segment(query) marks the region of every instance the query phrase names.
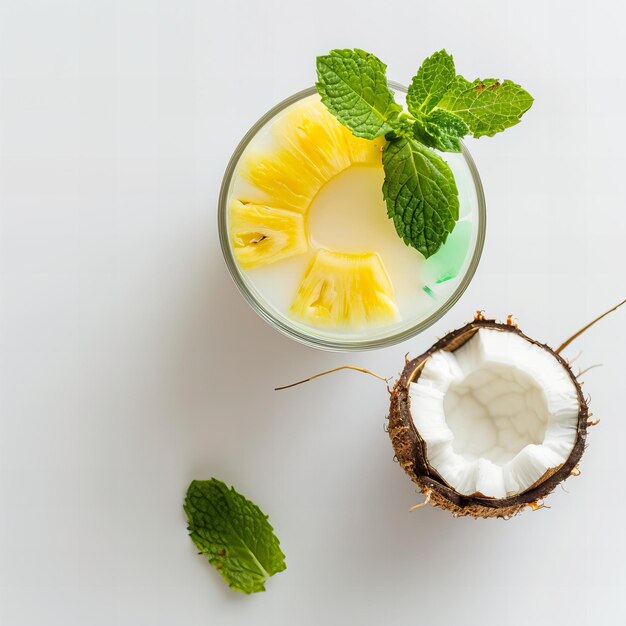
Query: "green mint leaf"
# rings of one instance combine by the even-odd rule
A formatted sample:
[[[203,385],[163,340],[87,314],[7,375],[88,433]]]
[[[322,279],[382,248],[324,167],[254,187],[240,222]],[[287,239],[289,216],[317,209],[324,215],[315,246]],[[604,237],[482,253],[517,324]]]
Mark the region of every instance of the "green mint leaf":
[[[413,78],[408,90],[406,101],[408,110],[416,117],[431,111],[446,93],[456,77],[456,73],[453,58],[444,50],[440,50],[424,60],[417,73]]]
[[[470,131],[469,126],[465,123],[461,117],[443,110],[437,109],[428,115],[425,119],[427,128],[431,128],[436,127],[440,129],[441,133],[452,137],[461,138],[465,136]]]
[[[393,130],[393,121],[402,109],[394,100],[393,92],[388,88],[386,76],[386,65],[373,55],[362,50],[357,49],[332,50],[328,55],[317,57],[317,70],[318,80],[316,86],[323,102],[332,114],[356,136],[372,140]]]
[[[423,126],[419,124],[415,124],[413,128],[414,132],[413,134],[416,139],[424,145],[438,150],[444,152],[459,153],[462,151],[460,139],[443,134],[438,127],[427,129]]]
[[[469,133],[469,127],[461,118],[453,114],[440,109],[436,109],[425,117],[419,119],[414,125],[414,134],[417,139],[426,145],[442,151],[451,152],[461,152],[461,145],[459,140]]]
[[[190,535],[196,546],[218,570],[231,588],[248,594],[265,590],[265,582],[267,578],[286,568],[284,557],[267,517],[256,505],[215,478],[204,481],[193,480],[187,491],[184,507],[188,519]]]
[[[415,248],[427,258],[432,255],[442,246],[458,219],[459,207],[458,193],[453,174],[446,162],[437,154],[412,138],[400,137],[391,140],[384,149],[382,158],[385,175],[383,190],[389,217],[393,220],[396,230],[405,243]]]
[[[530,108],[533,102],[533,97],[520,86],[510,81],[506,80],[502,83],[495,79],[480,79],[470,82],[458,75],[448,91],[438,103],[437,107],[460,117],[469,127],[475,138],[485,135],[490,136],[516,124],[521,120],[521,116]]]

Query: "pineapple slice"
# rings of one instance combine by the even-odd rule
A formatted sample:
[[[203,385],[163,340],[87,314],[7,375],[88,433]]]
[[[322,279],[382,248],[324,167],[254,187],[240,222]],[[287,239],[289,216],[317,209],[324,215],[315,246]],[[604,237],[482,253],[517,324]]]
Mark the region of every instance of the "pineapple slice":
[[[385,137],[380,137],[374,140],[369,140],[357,137],[346,127],[337,122],[344,134],[350,157],[351,163],[357,165],[369,165],[382,167],[382,151],[386,141]]]
[[[391,322],[399,316],[394,297],[393,287],[380,258],[377,253],[349,254],[320,249],[312,260],[299,287],[290,309],[295,316],[315,325],[334,326],[346,325],[356,328],[369,323]]]
[[[325,183],[353,163],[345,129],[328,111],[321,101],[314,100],[292,108],[272,126],[272,135],[276,144],[274,148],[250,153],[246,156],[241,173],[259,191],[259,198],[252,196],[251,200],[264,202],[271,205],[302,213],[306,212],[315,196]],[[359,159],[365,159],[363,147],[354,151],[360,154]]]
[[[317,172],[325,183],[352,164],[343,125],[329,112],[325,105],[319,100],[310,102],[305,106],[295,107],[277,121],[274,129],[277,135],[282,137],[285,145]]]
[[[230,207],[229,228],[233,252],[240,266],[247,269],[276,262],[282,259],[306,252],[308,244],[305,232],[304,219],[302,214],[252,203],[243,203],[238,200],[232,200]]]
[[[313,199],[317,193],[326,182],[320,174],[292,150],[281,147],[271,152],[251,153],[247,155],[241,171],[242,175],[246,178],[256,187],[258,196],[253,192],[246,194],[246,199],[263,203],[304,214],[308,209]]]

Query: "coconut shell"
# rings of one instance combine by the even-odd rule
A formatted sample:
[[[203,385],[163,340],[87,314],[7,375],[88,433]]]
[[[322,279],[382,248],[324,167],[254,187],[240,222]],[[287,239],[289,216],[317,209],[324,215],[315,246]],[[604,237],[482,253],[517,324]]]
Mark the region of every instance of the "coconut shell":
[[[451,512],[456,516],[470,516],[475,518],[512,517],[526,507],[540,508],[542,501],[564,480],[574,473],[584,451],[587,431],[588,406],[579,383],[566,361],[551,348],[530,338],[510,323],[504,324],[478,316],[474,321],[446,335],[420,356],[407,362],[391,393],[390,412],[388,418],[388,431],[398,462],[426,496],[431,504]],[[579,406],[577,436],[572,450],[566,461],[559,467],[551,469],[527,490],[517,495],[500,499],[487,497],[480,493],[461,495],[449,485],[428,462],[425,443],[416,428],[410,412],[409,383],[418,380],[423,366],[432,354],[441,350],[453,352],[462,346],[481,328],[515,333],[527,341],[540,347],[554,356],[568,373],[577,391]]]

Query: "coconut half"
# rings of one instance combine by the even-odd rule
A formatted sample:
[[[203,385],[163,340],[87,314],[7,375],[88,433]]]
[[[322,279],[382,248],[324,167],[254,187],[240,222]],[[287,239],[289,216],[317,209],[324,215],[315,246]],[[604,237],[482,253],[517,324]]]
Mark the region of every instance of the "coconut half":
[[[545,497],[562,481],[573,474],[584,450],[589,410],[579,383],[565,360],[550,348],[524,335],[515,325],[486,320],[479,315],[473,322],[445,336],[428,351],[407,363],[392,392],[388,430],[398,461],[431,503],[459,516],[506,517],[514,515],[527,506],[538,508]]]
[[[609,314],[626,304],[626,298],[578,330],[554,350],[522,333],[508,316],[506,324],[485,319],[480,311],[472,322],[448,334],[417,358],[408,360],[393,389],[389,389],[388,379],[363,367],[343,365],[275,389],[284,390],[342,370],[352,370],[370,375],[387,383],[391,398],[387,429],[399,463],[426,496],[426,500],[411,509],[430,503],[460,516],[509,518],[528,506],[534,510],[543,508],[543,499],[568,477],[579,474],[578,464],[584,451],[588,427],[596,425],[600,420],[589,421],[588,405],[576,376],[560,353],[576,339]]]

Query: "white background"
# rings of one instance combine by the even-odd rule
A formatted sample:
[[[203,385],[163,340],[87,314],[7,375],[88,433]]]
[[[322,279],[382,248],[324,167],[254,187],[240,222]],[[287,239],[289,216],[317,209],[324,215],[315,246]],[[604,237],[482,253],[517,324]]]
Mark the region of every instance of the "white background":
[[[554,345],[625,295],[625,248],[624,13],[621,2],[277,1],[1,1],[0,6],[0,619],[2,626],[39,625],[311,624],[524,624],[617,625],[626,623],[624,344],[625,310],[606,319],[566,352],[581,366],[604,363],[585,377],[599,427],[591,430],[581,478],[570,479],[549,498],[550,509],[525,513],[512,521],[456,519],[429,507],[410,514],[407,508],[422,499],[396,463],[383,425],[389,399],[382,383],[348,372],[279,394],[272,387],[349,361],[391,376],[401,368],[406,351],[419,355],[441,334],[469,320],[478,307],[501,319],[513,312],[526,333]],[[431,329],[407,343],[381,351],[348,356],[314,351],[284,338],[259,319],[235,289],[222,261],[215,224],[218,189],[229,155],[245,131],[274,103],[314,82],[314,57],[332,48],[358,46],[374,52],[389,65],[389,77],[406,84],[424,57],[443,47],[455,54],[458,70],[467,76],[509,77],[527,87],[537,100],[522,124],[495,138],[469,142],[487,191],[488,229],[485,251],[475,279],[453,311]],[[288,570],[269,580],[267,593],[248,597],[232,592],[197,552],[187,536],[181,502],[190,479],[214,476],[234,485],[268,511],[287,555]]]

